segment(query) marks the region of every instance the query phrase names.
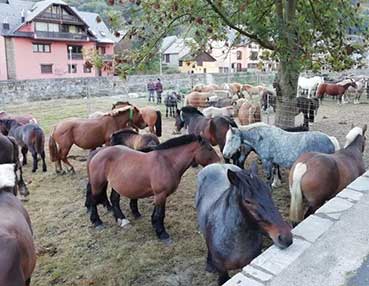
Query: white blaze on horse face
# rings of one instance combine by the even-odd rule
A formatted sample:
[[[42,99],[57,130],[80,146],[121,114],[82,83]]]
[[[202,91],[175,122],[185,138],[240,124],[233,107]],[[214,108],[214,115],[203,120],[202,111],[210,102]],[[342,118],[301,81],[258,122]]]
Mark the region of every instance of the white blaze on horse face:
[[[15,169],[15,164],[0,164],[0,188],[10,187],[14,187],[16,182]]]
[[[238,133],[236,128],[231,128],[227,131],[226,138],[226,142],[223,151],[223,155],[225,158],[229,158],[237,152],[241,145],[241,139]]]

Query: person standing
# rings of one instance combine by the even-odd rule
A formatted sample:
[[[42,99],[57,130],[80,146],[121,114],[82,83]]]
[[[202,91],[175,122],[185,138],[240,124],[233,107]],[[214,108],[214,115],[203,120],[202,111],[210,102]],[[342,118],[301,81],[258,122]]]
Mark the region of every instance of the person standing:
[[[154,82],[150,79],[148,84],[147,85],[147,89],[149,93],[148,101],[151,102],[151,98],[154,103],[155,101],[155,94],[156,86]]]
[[[161,104],[161,96],[163,91],[163,87],[161,82],[160,79],[161,78],[158,78],[156,83],[155,86],[156,93],[157,97],[157,104]]]

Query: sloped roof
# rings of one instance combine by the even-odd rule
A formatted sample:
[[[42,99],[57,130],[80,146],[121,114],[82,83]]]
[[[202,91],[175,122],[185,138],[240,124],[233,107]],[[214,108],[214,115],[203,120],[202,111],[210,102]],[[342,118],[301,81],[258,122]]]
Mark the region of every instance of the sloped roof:
[[[194,55],[190,53],[187,54],[180,58],[179,60],[186,61],[201,61],[210,62],[214,62],[217,60],[208,53],[206,52],[200,52]]]
[[[100,16],[96,13],[88,12],[77,11],[79,10],[74,9],[87,24],[89,27],[89,29],[93,35],[97,38],[98,42],[105,43],[114,43],[116,37],[114,37],[108,28],[102,20],[99,23],[96,18]]]
[[[24,16],[26,16],[27,11],[31,9],[31,8],[34,4],[34,2],[27,1],[13,0],[9,0],[9,4],[4,3],[0,3],[0,33],[1,35],[12,34],[21,23],[21,14],[23,10],[24,12]],[[3,30],[2,22],[3,23],[6,22],[9,24],[10,28],[9,30]]]
[[[168,36],[164,38],[163,37],[162,43],[160,48],[160,52],[163,53],[178,39],[177,36]]]
[[[38,15],[45,10],[51,5],[53,4],[68,5],[68,4],[61,0],[45,0],[43,1],[35,2],[34,4],[27,14],[26,18],[26,22],[30,22],[31,21]]]

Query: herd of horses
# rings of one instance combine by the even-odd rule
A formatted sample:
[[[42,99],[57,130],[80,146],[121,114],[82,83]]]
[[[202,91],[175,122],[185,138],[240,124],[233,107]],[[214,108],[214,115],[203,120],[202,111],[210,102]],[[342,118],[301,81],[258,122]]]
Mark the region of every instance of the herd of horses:
[[[86,164],[88,181],[86,188],[85,204],[92,225],[100,229],[103,224],[96,207],[101,204],[110,211],[119,227],[125,228],[130,223],[120,205],[120,196],[130,199],[129,206],[134,218],[140,218],[139,199],[153,197],[154,207],[151,218],[153,229],[158,239],[166,245],[173,243],[164,224],[167,198],[177,189],[183,175],[189,167],[204,166],[197,176],[197,188],[195,202],[199,227],[206,241],[207,248],[206,271],[218,273],[218,284],[222,284],[229,279],[228,271],[245,266],[261,252],[263,235],[269,236],[278,248],[288,248],[293,242],[291,222],[293,226],[312,213],[364,172],[363,156],[367,127],[352,127],[342,149],[336,138],[318,131],[286,130],[260,122],[260,107],[256,111],[250,108],[238,110],[239,124],[234,119],[234,106],[218,108],[204,106],[193,100],[195,96],[187,98],[188,104],[174,111],[174,129],[177,134],[186,132],[163,142],[158,139],[162,134],[161,112],[151,107],[140,108],[128,102],[121,101],[114,104],[111,110],[91,115],[87,118],[68,118],[57,123],[50,134],[48,144],[50,157],[57,173],[64,173],[62,162],[67,168],[66,172],[76,172],[68,159],[68,154],[73,144],[84,150],[90,150]],[[47,172],[44,147],[45,134],[33,116],[14,116],[0,112],[0,220],[0,285],[29,285],[36,260],[30,217],[16,196],[18,192],[25,198],[29,193],[23,178],[22,167],[27,164],[27,150],[31,152],[33,159],[32,173],[38,170],[39,155],[42,161],[42,171]],[[290,212],[290,223],[283,219],[271,197],[272,188],[277,187],[282,179],[279,168],[289,169],[289,186],[291,195]],[[244,85],[234,85],[231,89],[237,94],[244,92],[263,98],[266,89]],[[252,162],[250,169],[245,169],[245,162],[252,151],[257,155],[264,169],[266,179],[260,174],[256,162]],[[297,104],[317,104],[312,98]],[[150,133],[142,134],[138,131],[148,127]],[[307,114],[313,116],[316,108],[311,108]],[[22,163],[19,158],[19,146],[23,155]],[[246,100],[240,107],[252,104]],[[193,92],[204,92],[197,87]],[[112,189],[108,197],[108,185]],[[304,205],[304,199],[307,203],[307,211]],[[216,151],[215,146],[219,147],[220,153]],[[179,100],[175,94],[176,105]]]

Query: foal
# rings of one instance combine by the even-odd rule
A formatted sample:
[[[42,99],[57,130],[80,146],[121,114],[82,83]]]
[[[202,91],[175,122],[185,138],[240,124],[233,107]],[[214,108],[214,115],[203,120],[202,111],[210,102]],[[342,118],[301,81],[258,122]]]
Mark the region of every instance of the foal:
[[[33,165],[32,172],[35,172],[38,168],[38,162],[37,155],[40,154],[42,161],[42,166],[43,172],[46,172],[47,170],[45,159],[45,153],[44,149],[45,137],[44,133],[40,126],[36,124],[30,124],[22,125],[15,121],[16,120],[0,120],[0,126],[7,130],[8,134],[16,139],[17,143],[21,148],[21,151],[23,155],[23,165],[27,165],[27,155],[28,149],[31,153],[33,158]]]
[[[367,124],[363,128],[355,127],[347,134],[345,147],[333,154],[326,154],[314,152],[303,153],[296,161],[291,169],[289,180],[290,191],[291,195],[290,218],[294,223],[300,222],[303,218],[303,196],[308,202],[309,207],[305,215],[305,217],[313,213],[328,200],[344,189],[349,184],[366,171],[365,170],[362,155],[365,145],[365,133],[367,129]]]

